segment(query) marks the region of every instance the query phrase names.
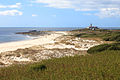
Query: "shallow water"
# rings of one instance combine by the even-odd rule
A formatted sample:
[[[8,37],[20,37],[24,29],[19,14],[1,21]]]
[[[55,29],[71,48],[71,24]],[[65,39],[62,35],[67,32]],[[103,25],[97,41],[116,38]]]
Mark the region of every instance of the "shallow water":
[[[46,28],[48,27],[45,28],[41,27],[43,28],[39,27],[34,27],[36,28],[32,27],[1,27],[0,30],[0,43],[8,42],[17,41],[26,40],[31,39],[31,37],[26,35],[14,34],[17,32],[26,32],[32,30],[45,31],[67,31],[77,29],[79,28]]]
[[[50,28],[46,27],[0,27],[0,43],[8,42],[17,41],[26,40],[31,39],[31,37],[26,35],[14,34],[17,32],[26,32],[31,30],[46,31],[68,31],[76,29],[81,29],[81,27],[65,27],[59,28],[61,27],[54,28],[56,27],[51,28],[53,27]],[[104,29],[120,29],[120,27],[101,27]]]

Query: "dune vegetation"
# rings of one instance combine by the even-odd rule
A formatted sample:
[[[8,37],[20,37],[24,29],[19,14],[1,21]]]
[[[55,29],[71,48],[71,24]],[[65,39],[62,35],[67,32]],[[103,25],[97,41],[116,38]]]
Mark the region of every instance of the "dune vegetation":
[[[96,46],[93,47],[88,50],[87,52],[91,54],[96,53],[102,52],[105,51],[120,51],[120,43],[113,43],[109,44],[104,44]]]
[[[120,78],[119,73],[120,75],[120,51],[111,51],[107,50],[107,51],[100,52],[100,53],[83,56],[77,56],[77,55],[74,57],[54,58],[56,59],[45,60],[41,62],[32,64],[20,65],[16,65],[5,68],[0,68],[0,80],[97,80],[95,79],[102,80],[119,80]]]
[[[43,60],[44,61],[28,64],[22,65],[24,64],[19,64],[13,65],[8,67],[0,68],[0,80],[119,80],[120,78],[119,73],[120,75],[120,49],[119,36],[117,36],[119,32],[113,31],[99,30],[94,32],[95,31],[89,31],[87,32],[91,34],[84,33],[85,29],[84,31],[80,31],[80,33],[75,33],[74,36],[79,37],[98,37],[103,39],[104,40],[108,35],[109,40],[107,39],[106,41],[114,41],[113,43],[105,44],[98,45],[91,48],[87,51],[89,53],[86,55],[77,55],[73,57],[54,58],[53,59]],[[100,34],[102,32],[105,34]],[[110,39],[113,38],[114,36],[114,39]],[[98,35],[99,34],[101,35]]]
[[[94,31],[86,29],[82,29],[80,30],[76,30],[72,31],[77,33],[74,34],[75,37],[88,38],[99,38],[105,41],[114,41],[119,42],[120,40],[120,30],[107,30],[99,29]]]

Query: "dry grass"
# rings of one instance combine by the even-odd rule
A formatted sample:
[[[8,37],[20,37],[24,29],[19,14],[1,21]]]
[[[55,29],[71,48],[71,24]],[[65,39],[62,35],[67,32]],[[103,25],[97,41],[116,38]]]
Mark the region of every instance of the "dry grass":
[[[22,65],[17,65],[5,68],[1,68],[0,71],[0,80],[119,80],[120,78],[119,73],[120,75],[120,56],[119,51],[107,51],[105,52],[104,52],[96,54],[84,56],[66,57],[57,59],[45,60],[44,61],[32,64]],[[41,70],[42,67],[41,66],[45,67],[44,70]]]

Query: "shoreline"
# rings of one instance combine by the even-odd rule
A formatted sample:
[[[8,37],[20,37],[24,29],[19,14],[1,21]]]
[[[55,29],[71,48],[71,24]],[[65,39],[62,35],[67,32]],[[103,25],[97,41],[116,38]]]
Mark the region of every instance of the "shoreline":
[[[16,41],[10,42],[0,43],[0,54],[1,52],[14,51],[18,49],[22,49],[27,48],[34,46],[46,44],[55,42],[54,41],[54,39],[58,37],[66,34],[66,32],[64,31],[53,31],[52,33],[48,35],[49,34],[47,34],[43,36],[39,36],[36,38],[25,40],[20,41]]]
[[[39,38],[35,39],[22,41],[12,42],[0,44],[0,67],[3,67],[8,66],[14,64],[21,64],[26,63],[37,62],[42,60],[55,58],[59,58],[67,56],[84,55],[88,54],[87,53],[87,50],[92,47],[100,44],[99,42],[92,40],[84,39],[71,36],[71,32],[67,31],[54,31],[47,35],[41,36]]]
[[[18,34],[20,38],[22,35],[22,40],[21,38],[19,39],[12,40],[6,41],[1,41],[0,44],[7,43],[15,42],[22,41],[31,40],[41,38],[39,37],[51,34],[51,31],[42,31],[47,33],[42,33],[35,35],[24,34],[22,34],[26,32],[16,32],[12,33],[16,36],[17,35],[18,37]],[[26,33],[28,33],[27,30]],[[52,32],[53,32],[53,31],[52,30]],[[33,34],[33,33],[32,32],[32,34]],[[12,36],[12,35],[11,34],[11,36]],[[14,36],[14,38],[15,38],[15,37]],[[24,37],[24,38],[23,39],[23,37]]]

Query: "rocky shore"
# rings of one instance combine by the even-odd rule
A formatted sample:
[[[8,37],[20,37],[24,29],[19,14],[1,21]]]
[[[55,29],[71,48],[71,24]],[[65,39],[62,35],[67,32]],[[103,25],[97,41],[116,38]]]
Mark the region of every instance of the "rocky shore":
[[[20,34],[32,36],[43,36],[47,34],[50,34],[51,31],[43,31],[31,30],[32,31],[24,32],[18,32],[15,34]]]

